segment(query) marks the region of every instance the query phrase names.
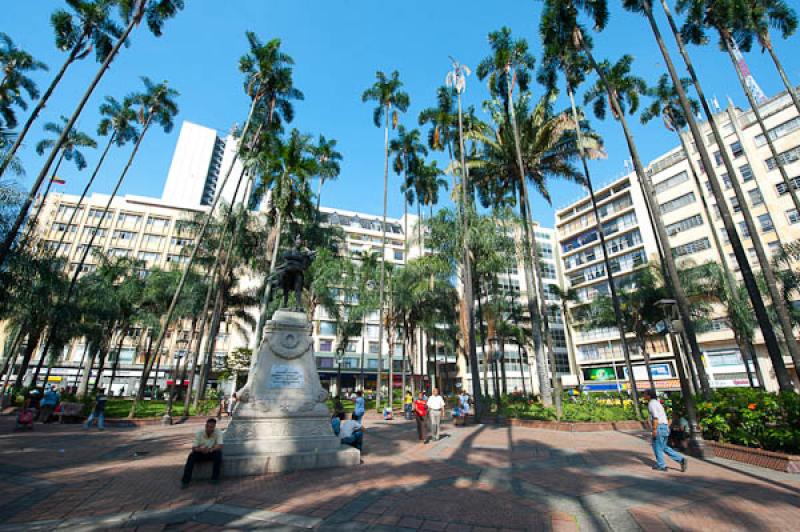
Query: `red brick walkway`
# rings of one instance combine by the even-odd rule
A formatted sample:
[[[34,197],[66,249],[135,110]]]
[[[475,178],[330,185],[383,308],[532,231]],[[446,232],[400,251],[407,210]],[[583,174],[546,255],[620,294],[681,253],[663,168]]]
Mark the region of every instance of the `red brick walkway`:
[[[0,530],[67,529],[95,530],[118,529],[162,530],[166,529],[377,530],[796,530],[800,517],[800,477],[741,466],[732,462],[692,460],[687,474],[673,468],[665,474],[653,470],[649,444],[640,433],[568,433],[510,427],[483,426],[460,428],[445,426],[446,439],[426,445],[416,442],[414,426],[406,422],[368,419],[363,464],[357,468],[308,471],[243,479],[225,479],[219,486],[200,481],[183,491],[178,484],[181,470],[196,425],[84,432],[79,426],[37,425],[34,433],[12,433],[12,419],[1,418],[0,429]]]

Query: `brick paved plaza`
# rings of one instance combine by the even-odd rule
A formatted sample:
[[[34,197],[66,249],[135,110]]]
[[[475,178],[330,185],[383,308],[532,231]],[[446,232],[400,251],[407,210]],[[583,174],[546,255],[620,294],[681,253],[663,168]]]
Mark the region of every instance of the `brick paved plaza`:
[[[669,473],[653,472],[649,444],[641,433],[564,433],[514,427],[476,426],[461,428],[445,425],[446,438],[437,443],[419,445],[412,423],[400,420],[389,422],[368,418],[363,465],[350,470],[323,470],[224,481],[218,486],[201,480],[181,491],[179,477],[197,423],[169,427],[115,428],[87,433],[75,425],[37,425],[34,433],[12,433],[13,419],[0,419],[0,491],[0,530],[78,529],[197,530],[267,529],[272,530],[594,530],[796,530],[800,521],[800,477],[718,460],[707,462],[692,459],[688,473],[682,474],[671,464]]]

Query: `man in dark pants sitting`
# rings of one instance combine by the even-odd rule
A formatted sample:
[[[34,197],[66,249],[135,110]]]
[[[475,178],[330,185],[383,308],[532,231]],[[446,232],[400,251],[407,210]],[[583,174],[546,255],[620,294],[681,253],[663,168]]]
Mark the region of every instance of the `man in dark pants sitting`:
[[[223,437],[222,432],[216,429],[216,419],[210,417],[206,423],[204,429],[196,433],[193,447],[185,466],[182,481],[182,487],[186,488],[191,480],[193,469],[195,462],[213,461],[212,483],[219,483],[220,472],[222,463],[222,457]]]

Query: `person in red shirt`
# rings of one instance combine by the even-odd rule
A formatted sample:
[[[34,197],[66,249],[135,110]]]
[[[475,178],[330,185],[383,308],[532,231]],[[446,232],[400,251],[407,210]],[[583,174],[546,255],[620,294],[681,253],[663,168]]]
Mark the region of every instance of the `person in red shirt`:
[[[424,398],[424,394],[420,391],[418,394],[418,398],[414,401],[414,415],[416,422],[419,440],[427,444],[429,440],[427,426],[427,403]]]

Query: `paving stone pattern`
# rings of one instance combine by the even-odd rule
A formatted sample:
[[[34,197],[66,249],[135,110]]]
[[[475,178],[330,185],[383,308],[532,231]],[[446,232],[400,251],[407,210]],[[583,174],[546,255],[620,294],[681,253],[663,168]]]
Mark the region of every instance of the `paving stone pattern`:
[[[349,531],[428,530],[432,531],[535,530],[570,531],[581,530],[796,530],[800,517],[800,477],[718,459],[710,461],[691,460],[689,472],[682,474],[673,462],[666,473],[650,470],[653,463],[646,434],[638,432],[573,433],[491,425],[460,427],[445,424],[443,440],[425,445],[417,441],[414,424],[401,420],[386,422],[368,414],[362,466],[223,480],[219,486],[199,480],[183,491],[178,480],[195,431],[203,426],[197,422],[169,427],[153,426],[86,431],[77,425],[37,425],[33,432],[13,433],[13,419],[0,417],[0,530],[314,530]]]

